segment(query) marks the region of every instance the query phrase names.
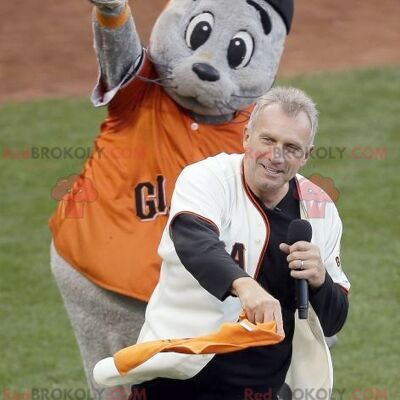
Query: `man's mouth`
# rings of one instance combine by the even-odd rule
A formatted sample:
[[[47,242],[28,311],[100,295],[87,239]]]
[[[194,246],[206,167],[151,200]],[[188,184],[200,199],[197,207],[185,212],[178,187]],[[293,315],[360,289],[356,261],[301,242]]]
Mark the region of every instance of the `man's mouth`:
[[[284,173],[284,170],[275,168],[271,166],[261,163],[260,164],[266,171],[269,175],[274,175],[276,176],[280,174]]]

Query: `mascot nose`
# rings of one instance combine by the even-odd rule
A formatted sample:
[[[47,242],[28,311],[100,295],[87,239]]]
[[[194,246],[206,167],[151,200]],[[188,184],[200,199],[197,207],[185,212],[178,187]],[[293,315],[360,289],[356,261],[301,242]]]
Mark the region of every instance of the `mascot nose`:
[[[204,63],[197,63],[193,64],[192,69],[198,76],[201,80],[205,81],[209,81],[213,82],[219,80],[220,76],[219,72],[215,68],[208,64]]]

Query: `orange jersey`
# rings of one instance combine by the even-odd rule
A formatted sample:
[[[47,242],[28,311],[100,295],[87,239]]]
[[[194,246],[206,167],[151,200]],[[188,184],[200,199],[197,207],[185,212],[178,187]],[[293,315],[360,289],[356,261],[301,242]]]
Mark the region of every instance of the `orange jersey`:
[[[161,259],[156,252],[168,217],[168,208],[177,176],[185,166],[221,152],[242,153],[243,132],[251,109],[238,113],[232,122],[218,125],[196,124],[168,95],[161,86],[143,81],[140,77],[157,78],[156,73],[149,59],[145,60],[138,75],[119,91],[108,107],[108,116],[101,126],[101,131],[95,142],[95,149],[69,193],[62,197],[49,223],[56,249],[65,260],[91,280],[100,286],[115,292],[142,300],[147,301],[158,281]]]

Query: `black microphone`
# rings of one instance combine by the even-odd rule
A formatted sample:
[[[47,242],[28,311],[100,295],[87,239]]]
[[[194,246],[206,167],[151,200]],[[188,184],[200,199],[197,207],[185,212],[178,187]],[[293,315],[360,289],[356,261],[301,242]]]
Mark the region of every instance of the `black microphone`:
[[[287,235],[287,244],[291,245],[299,241],[303,241],[310,242],[312,237],[312,227],[310,223],[306,220],[300,219],[294,219],[289,225]],[[296,306],[298,310],[299,319],[307,319],[308,313],[308,303],[309,299],[308,288],[308,283],[306,279],[295,279],[296,291]]]

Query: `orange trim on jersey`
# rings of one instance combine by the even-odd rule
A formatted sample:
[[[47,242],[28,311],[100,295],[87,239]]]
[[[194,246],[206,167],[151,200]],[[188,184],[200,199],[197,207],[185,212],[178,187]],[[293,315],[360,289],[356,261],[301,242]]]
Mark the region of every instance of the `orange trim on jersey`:
[[[257,279],[259,273],[261,268],[263,257],[264,256],[269,242],[270,236],[270,225],[267,217],[264,211],[260,206],[257,201],[254,197],[250,189],[245,181],[244,170],[244,161],[242,161],[242,183],[244,187],[246,193],[252,203],[253,203],[260,213],[264,221],[266,226],[267,236],[264,243],[263,247],[257,266],[254,276],[254,279]]]
[[[300,186],[297,176],[295,176],[295,181],[297,192],[299,199],[298,198],[300,207],[303,209],[303,210],[307,220],[310,220],[307,209],[304,204],[304,200]]]
[[[349,290],[343,286],[338,283],[334,282],[339,286],[339,289],[347,296],[349,294]]]
[[[131,370],[137,367],[157,354],[164,352],[173,352],[185,354],[220,354],[239,351],[251,347],[255,347],[273,345],[282,341],[284,337],[276,333],[277,326],[275,321],[253,324],[245,318],[239,322],[222,324],[219,330],[208,335],[191,338],[179,339],[168,339],[151,341],[137,344],[123,349],[119,351],[113,356],[116,367],[121,375],[125,375]]]
[[[220,235],[220,232],[218,227],[213,221],[194,212],[184,211],[177,213],[172,219],[169,225],[169,230],[170,232],[171,233],[171,227],[175,218],[182,214],[189,214],[194,216],[208,223],[209,224],[214,226],[217,234]],[[171,234],[170,233],[170,235],[171,238]]]
[[[127,21],[131,14],[128,2],[126,2],[123,10],[119,15],[115,16],[111,16],[102,14],[97,7],[96,9],[95,7],[95,14],[97,22],[103,27],[105,28],[112,29],[117,29],[123,26]]]

